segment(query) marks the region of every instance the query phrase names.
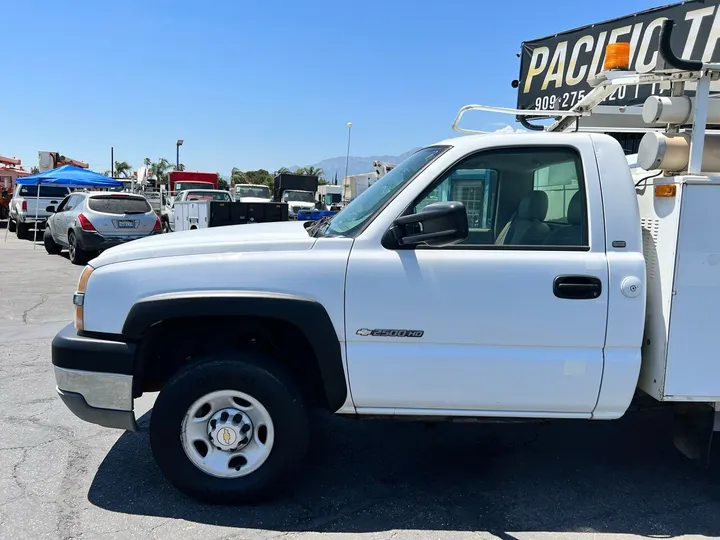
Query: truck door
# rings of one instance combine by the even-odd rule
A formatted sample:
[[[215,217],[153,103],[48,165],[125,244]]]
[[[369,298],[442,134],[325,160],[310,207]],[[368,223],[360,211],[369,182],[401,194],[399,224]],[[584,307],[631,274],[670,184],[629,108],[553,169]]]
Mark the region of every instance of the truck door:
[[[581,155],[594,156],[590,141],[578,141],[578,147],[510,147],[484,150],[465,157],[436,178],[404,213],[415,213],[432,202],[456,200],[465,203],[471,232],[464,242],[446,247],[421,246],[414,249],[382,249],[357,241],[349,256],[346,290],[346,336],[349,377],[354,402],[357,408],[391,409],[399,414],[425,408],[440,411],[485,411],[500,415],[535,414],[588,417],[596,405],[602,380],[608,304],[608,270],[597,167],[583,167]]]

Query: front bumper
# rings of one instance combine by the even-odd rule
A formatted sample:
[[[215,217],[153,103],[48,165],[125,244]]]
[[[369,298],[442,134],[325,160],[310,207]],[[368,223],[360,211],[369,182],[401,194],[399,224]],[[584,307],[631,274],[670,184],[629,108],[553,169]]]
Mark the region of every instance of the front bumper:
[[[112,236],[101,235],[101,233],[84,231],[79,226],[74,229],[79,246],[84,250],[89,251],[101,251],[112,247],[160,233],[160,231],[155,231],[148,234],[134,235]]]
[[[79,418],[85,421],[107,427],[135,431],[137,427],[133,406],[133,374],[136,347],[134,344],[79,335],[73,325],[69,324],[56,335],[52,343],[52,362],[54,366],[57,392],[67,407]]]

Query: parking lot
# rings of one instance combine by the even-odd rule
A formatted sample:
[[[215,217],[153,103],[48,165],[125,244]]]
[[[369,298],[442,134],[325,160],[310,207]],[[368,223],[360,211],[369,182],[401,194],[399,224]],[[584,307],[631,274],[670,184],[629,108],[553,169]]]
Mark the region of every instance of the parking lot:
[[[671,445],[667,417],[656,413],[636,413],[616,422],[565,422],[506,425],[454,424],[430,428],[420,424],[346,420],[327,416],[318,417],[309,461],[289,494],[271,504],[253,507],[211,507],[185,498],[166,483],[153,463],[146,434],[119,432],[84,423],[74,417],[55,395],[49,345],[55,332],[72,319],[71,295],[82,268],[70,264],[66,256],[48,256],[41,244],[18,240],[0,227],[0,430],[0,539],[110,538],[227,539],[305,538],[434,539],[635,538],[654,536],[691,538],[720,537],[720,478],[687,461]],[[144,396],[138,404],[141,428],[148,423],[153,396]]]

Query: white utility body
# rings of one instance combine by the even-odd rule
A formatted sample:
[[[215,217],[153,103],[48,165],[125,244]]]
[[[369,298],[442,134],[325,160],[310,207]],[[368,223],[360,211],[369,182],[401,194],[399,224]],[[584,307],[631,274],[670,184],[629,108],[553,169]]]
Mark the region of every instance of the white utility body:
[[[161,216],[162,223],[166,232],[193,230],[208,227],[210,216],[210,205],[211,201],[232,202],[232,197],[229,191],[206,189],[191,189],[178,192],[174,198],[167,198],[167,203]]]
[[[467,135],[422,148],[391,170],[331,219],[235,226],[147,238],[108,250],[88,264],[75,292],[76,320],[54,338],[53,355],[58,393],[78,417],[109,427],[136,430],[132,401],[144,392],[161,390],[150,423],[150,442],[159,468],[176,487],[202,500],[253,500],[272,491],[301,460],[308,442],[308,406],[321,406],[337,414],[432,419],[616,419],[623,416],[636,398],[653,398],[656,405],[682,403],[687,417],[707,419],[707,436],[712,434],[716,403],[720,402],[720,333],[713,328],[720,295],[720,178],[713,158],[718,142],[705,132],[709,83],[720,67],[678,60],[669,49],[672,24],[663,26],[663,58],[682,67],[641,75],[622,71],[603,72],[590,93],[571,111],[547,111],[555,122],[549,131]],[[630,166],[618,141],[606,134],[573,132],[573,118],[588,114],[617,84],[698,83],[693,122],[670,126],[666,134],[648,133],[636,159],[647,175]]]

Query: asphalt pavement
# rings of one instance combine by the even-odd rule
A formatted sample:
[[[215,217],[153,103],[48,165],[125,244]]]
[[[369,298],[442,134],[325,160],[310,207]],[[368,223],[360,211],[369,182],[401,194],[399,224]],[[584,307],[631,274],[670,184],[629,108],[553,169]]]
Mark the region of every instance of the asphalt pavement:
[[[720,479],[680,455],[671,443],[667,416],[656,413],[634,413],[619,421],[593,422],[582,421],[521,424],[459,424],[430,427],[410,422],[358,421],[322,415],[316,419],[309,461],[282,499],[257,507],[206,506],[183,496],[166,483],[152,460],[146,432],[124,433],[87,424],[74,417],[56,396],[49,349],[53,334],[72,319],[71,297],[81,270],[63,256],[48,256],[41,244],[18,240],[0,227],[0,512],[0,539],[14,539],[285,539],[503,539],[622,539],[654,536],[692,538],[720,537]],[[154,395],[139,399],[140,427],[146,428]]]

